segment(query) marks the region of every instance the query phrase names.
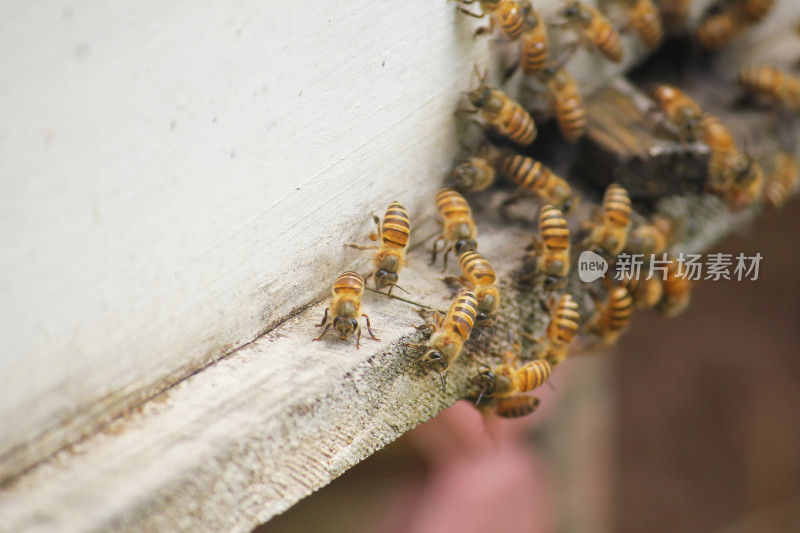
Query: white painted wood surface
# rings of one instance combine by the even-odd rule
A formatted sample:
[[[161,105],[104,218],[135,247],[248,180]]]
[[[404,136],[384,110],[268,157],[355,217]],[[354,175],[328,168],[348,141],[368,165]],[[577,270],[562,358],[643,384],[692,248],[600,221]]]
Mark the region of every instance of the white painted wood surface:
[[[340,243],[359,238],[370,225],[369,212],[401,199],[415,218],[424,219],[433,209],[427,200],[449,170],[457,141],[453,114],[462,90],[470,88],[473,62],[484,60],[496,43],[471,37],[479,22],[457,13],[453,3],[418,0],[396,4],[377,2],[295,2],[276,8],[259,1],[112,4],[94,1],[75,4],[51,0],[34,4],[15,0],[0,7],[0,46],[3,68],[0,90],[0,224],[0,326],[5,347],[0,355],[0,479],[14,474],[139,401],[250,341],[320,296],[337,272],[367,260],[363,255],[342,251]],[[598,69],[620,69],[600,61],[601,66],[581,73],[596,84]],[[551,13],[557,1],[536,4]]]

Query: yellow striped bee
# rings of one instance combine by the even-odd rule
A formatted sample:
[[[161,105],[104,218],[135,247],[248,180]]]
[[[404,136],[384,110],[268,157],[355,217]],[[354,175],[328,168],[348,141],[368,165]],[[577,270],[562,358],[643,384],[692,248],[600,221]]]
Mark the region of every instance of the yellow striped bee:
[[[498,155],[497,151],[489,145],[485,145],[479,149],[475,150],[463,146],[471,152],[470,157],[455,167],[451,175],[451,179],[455,187],[460,190],[470,192],[476,192],[484,190],[491,186],[495,182],[496,172],[495,165]]]
[[[663,292],[663,284],[662,279],[654,275],[648,279],[643,273],[637,280],[626,274],[619,284],[624,287],[627,288],[633,300],[636,309],[650,309],[656,306],[662,300]]]
[[[480,84],[478,88],[468,93],[469,100],[475,109],[470,110],[461,110],[461,112],[472,113],[480,112],[483,122],[482,127],[491,127],[499,134],[523,146],[527,146],[533,142],[537,134],[536,126],[531,116],[524,108],[501,91],[486,84],[486,72],[482,76],[475,67],[478,75]]]
[[[437,245],[440,240],[446,240],[446,247],[444,251],[444,269],[446,269],[447,256],[452,248],[457,255],[470,251],[474,251],[477,247],[476,237],[477,229],[472,216],[472,212],[465,198],[454,189],[444,188],[437,193],[436,199],[437,209],[443,221],[443,232],[434,242],[432,263],[436,261]]]
[[[698,42],[705,50],[712,51],[718,50],[726,45],[748,27],[747,22],[735,12],[731,11],[725,11],[709,16],[702,20],[696,30],[696,37]]]
[[[655,49],[661,42],[663,38],[663,29],[661,15],[659,9],[652,0],[626,0],[626,9],[631,25],[636,31],[643,44],[650,50]]]
[[[361,327],[357,320],[361,316],[366,317],[367,328],[371,338],[375,340],[381,340],[374,336],[368,315],[362,313],[361,299],[364,291],[364,280],[360,274],[352,271],[346,271],[338,276],[333,285],[332,292],[333,297],[331,306],[325,309],[323,320],[317,327],[325,326],[321,335],[315,341],[321,340],[332,325],[341,340],[345,340],[355,333],[357,337],[356,348],[360,348]],[[329,321],[328,312],[332,308],[331,319]]]
[[[800,174],[797,161],[793,155],[783,150],[776,152],[775,159],[775,166],[769,180],[766,183],[764,187],[764,201],[770,206],[776,209],[780,209],[790,195],[796,188]]]
[[[520,63],[524,74],[529,75],[534,74],[546,67],[548,58],[550,45],[546,25],[543,18],[533,7],[529,1],[525,0],[520,3],[523,13],[523,29],[521,41],[521,50]]]
[[[628,290],[624,286],[619,286],[612,289],[605,304],[603,305],[596,303],[599,313],[593,324],[593,332],[602,338],[606,344],[612,344],[629,323],[633,312],[633,300]]]
[[[696,102],[682,91],[673,86],[664,84],[657,87],[652,93],[654,99],[669,121],[678,128],[678,134],[683,142],[692,142],[698,139],[701,133],[702,111]]]
[[[475,32],[475,36],[486,34],[491,34],[494,29],[495,24],[499,25],[504,35],[511,40],[515,40],[519,38],[522,33],[523,27],[523,13],[519,3],[513,0],[458,0],[459,3],[469,5],[479,1],[482,12],[481,14],[475,14],[463,7],[459,6],[458,10],[467,15],[477,18],[482,18],[490,14],[490,26],[480,28]]]
[[[382,225],[378,216],[373,216],[374,220],[378,227],[378,233],[370,236],[372,240],[380,239],[383,244],[379,247],[365,247],[353,244],[347,245],[361,250],[368,249],[378,249],[373,259],[376,270],[367,277],[367,279],[375,274],[375,285],[378,290],[389,287],[388,295],[391,293],[398,280],[398,274],[405,263],[405,255],[410,233],[410,224],[408,214],[404,207],[399,202],[392,202],[388,207],[384,216]]]
[[[569,143],[575,143],[584,135],[586,128],[586,110],[576,82],[569,72],[559,66],[554,65],[544,68],[541,77],[546,83],[553,96],[553,104],[555,109],[556,119],[563,136]]]
[[[541,208],[539,216],[539,238],[534,237],[533,244],[537,258],[537,271],[545,276],[543,285],[548,289],[559,289],[565,286],[570,267],[570,234],[563,213],[552,205],[546,205]]]
[[[549,377],[552,371],[550,363],[546,360],[534,360],[520,367],[516,364],[519,354],[518,346],[515,346],[516,352],[506,351],[503,356],[505,364],[499,365],[479,373],[478,380],[481,386],[481,397],[492,397],[505,398],[515,396],[528,392],[542,385]]]
[[[577,1],[571,1],[558,13],[567,21],[564,25],[571,26],[579,32],[579,42],[597,49],[607,58],[616,63],[620,63],[623,56],[623,49],[619,34],[614,28],[609,20],[595,8]]]
[[[579,326],[580,317],[577,304],[569,294],[563,294],[555,305],[552,298],[548,303],[551,314],[551,319],[548,325],[547,332],[548,347],[545,357],[554,367],[568,356],[567,348],[574,338]]]
[[[791,109],[800,109],[800,78],[777,68],[767,65],[747,65],[740,70],[738,76],[738,83],[746,90],[751,93],[766,95],[781,104]]]
[[[542,198],[546,202],[562,208],[565,212],[569,211],[572,205],[572,189],[568,183],[539,161],[519,154],[505,153],[499,160],[500,169],[507,175],[509,179],[519,187],[518,195],[509,199],[506,204],[511,203],[516,200],[519,194],[531,193]]]
[[[427,370],[434,370],[439,374],[444,388],[444,379],[442,375],[453,361],[460,355],[464,344],[469,337],[476,319],[478,305],[474,294],[470,291],[463,291],[456,297],[443,321],[439,313],[433,314],[433,323],[427,323],[419,327],[433,329],[433,333],[426,345],[421,345],[428,350],[419,360],[420,366]],[[416,344],[406,344],[410,346],[421,347]]]
[[[610,255],[615,256],[621,252],[625,246],[630,225],[631,209],[631,202],[626,190],[617,184],[610,184],[606,190],[601,207],[602,219],[599,223],[595,223],[589,239],[590,244],[595,245],[604,250]]]
[[[477,324],[484,327],[490,327],[495,324],[497,313],[500,303],[500,293],[496,283],[496,273],[486,258],[478,252],[469,251],[459,255],[459,262],[462,275],[459,279],[462,283],[466,284],[469,289],[473,291],[478,303],[476,319]]]

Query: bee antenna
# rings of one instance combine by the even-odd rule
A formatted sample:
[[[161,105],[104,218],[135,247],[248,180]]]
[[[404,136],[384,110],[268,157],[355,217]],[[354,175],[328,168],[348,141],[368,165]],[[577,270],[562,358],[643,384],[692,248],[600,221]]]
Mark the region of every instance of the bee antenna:
[[[475,405],[476,409],[478,405],[484,394],[484,390],[482,389],[479,396],[474,405]]]
[[[404,289],[400,286],[396,284],[393,286],[403,291],[404,293],[409,294],[411,294],[406,290]]]
[[[442,387],[443,394],[446,394],[445,381],[444,375],[440,372],[437,369],[436,371],[440,378],[441,379]]]

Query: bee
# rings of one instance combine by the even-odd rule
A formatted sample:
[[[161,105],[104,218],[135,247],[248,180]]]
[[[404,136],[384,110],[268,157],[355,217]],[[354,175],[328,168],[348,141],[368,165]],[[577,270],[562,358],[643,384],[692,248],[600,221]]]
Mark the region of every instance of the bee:
[[[763,186],[763,172],[759,163],[751,156],[743,152],[739,152],[727,160],[728,166],[725,170],[725,188],[720,192],[730,208],[736,210],[744,208],[751,205],[760,199]]]
[[[506,351],[503,356],[504,364],[479,373],[478,378],[482,391],[478,403],[483,396],[490,397],[507,398],[531,391],[540,386],[548,379],[552,371],[550,362],[541,359],[532,361],[520,367],[516,364],[519,354],[519,347],[515,345],[515,351]]]
[[[477,315],[477,301],[474,294],[470,291],[463,291],[456,297],[443,321],[439,312],[433,315],[434,321],[419,327],[433,329],[433,333],[426,345],[407,344],[408,346],[428,348],[426,352],[419,360],[419,364],[423,369],[436,371],[442,380],[443,391],[445,386],[443,374],[449,366],[460,354],[464,344],[470,335]]]
[[[606,344],[612,344],[629,323],[633,312],[633,300],[627,288],[620,286],[611,289],[605,305],[595,302],[599,313],[593,325],[593,332],[602,338]]]
[[[546,66],[549,54],[549,38],[544,20],[541,16],[533,7],[530,2],[526,0],[519,3],[523,12],[523,29],[521,43],[521,56],[520,61],[523,73],[527,75],[533,74],[541,70]]]
[[[534,237],[533,244],[537,258],[536,271],[545,275],[544,286],[547,289],[559,289],[565,286],[570,267],[570,235],[566,220],[563,213],[552,205],[545,205],[540,209],[539,220],[539,237]]]
[[[540,162],[529,157],[518,154],[508,153],[501,157],[499,164],[500,168],[519,188],[519,194],[532,193],[542,198],[547,202],[562,207],[564,211],[569,211],[572,205],[572,190],[569,184],[562,178],[557,175],[549,168]],[[516,195],[506,202],[511,203],[517,199]]]
[[[743,0],[737,4],[738,12],[741,17],[751,24],[761,21],[772,9],[774,5],[774,0]]]
[[[444,269],[446,269],[447,257],[452,248],[457,255],[477,249],[477,228],[474,222],[471,209],[463,196],[453,189],[445,188],[439,191],[436,196],[436,203],[438,211],[443,221],[443,232],[434,242],[432,264],[436,260],[438,240],[446,240],[446,247],[444,251]]]
[[[683,312],[690,303],[691,295],[691,280],[685,278],[685,273],[679,272],[680,266],[678,262],[673,258],[667,267],[667,271],[663,281],[663,297],[657,308],[661,313],[668,317],[673,317]]]
[[[490,327],[494,325],[500,302],[500,293],[496,283],[496,273],[486,258],[478,252],[470,251],[459,255],[459,262],[462,275],[459,279],[473,291],[478,303],[476,319],[477,324],[484,327]]]
[[[496,412],[498,416],[505,418],[517,418],[525,416],[532,413],[538,408],[540,401],[538,397],[527,395],[520,395],[507,398],[498,398],[496,405]]]
[[[480,112],[484,122],[483,127],[490,126],[499,134],[508,138],[514,142],[523,146],[531,144],[536,137],[537,131],[534,121],[528,112],[521,106],[501,91],[486,84],[486,72],[483,76],[478,72],[476,66],[480,84],[478,88],[468,93],[468,98],[475,109],[461,111],[468,113],[475,113]]]
[[[475,32],[475,36],[486,34],[491,34],[496,24],[499,25],[503,33],[511,40],[515,40],[519,38],[523,30],[523,12],[519,3],[512,0],[457,0],[462,4],[470,5],[478,1],[481,7],[482,13],[479,15],[471,12],[463,7],[457,8],[464,14],[477,18],[482,18],[490,14],[490,26],[480,28]]]
[[[659,9],[652,0],[628,0],[627,12],[629,17],[630,24],[636,31],[640,39],[647,48],[651,50],[657,47],[663,38],[663,30],[661,14]]]
[[[777,68],[766,65],[749,65],[742,68],[738,74],[738,83],[750,93],[763,94],[792,109],[800,109],[800,79]]]
[[[685,142],[692,142],[698,139],[701,133],[702,111],[695,101],[679,89],[670,85],[660,85],[653,92],[653,97],[670,122],[678,127],[678,135]]]
[[[579,42],[597,49],[610,60],[616,63],[620,63],[623,56],[623,50],[620,36],[606,17],[595,8],[577,1],[573,1],[558,12],[566,21],[565,25],[577,28],[579,35]]]
[[[778,151],[775,156],[776,160],[773,172],[764,187],[764,199],[767,204],[776,209],[781,208],[790,194],[795,189],[800,177],[800,169],[796,160],[790,153],[783,151]]]
[[[549,66],[543,72],[543,77],[546,81],[547,85],[553,96],[553,103],[558,124],[564,138],[571,143],[575,143],[584,135],[586,127],[586,110],[574,78],[564,69],[558,66]]]
[[[551,314],[551,318],[547,328],[547,337],[549,344],[545,357],[554,367],[567,357],[567,347],[572,341],[579,327],[580,316],[577,304],[569,294],[563,294],[555,305],[552,298],[548,303]]]
[[[374,220],[378,227],[378,233],[370,235],[370,239],[375,240],[381,239],[383,245],[379,247],[365,247],[353,244],[346,245],[361,250],[378,248],[373,260],[376,270],[368,275],[367,280],[374,274],[376,289],[381,290],[388,286],[390,295],[398,280],[398,274],[405,263],[405,255],[410,233],[410,226],[408,214],[404,207],[396,201],[389,205],[384,216],[382,225],[379,218],[373,215]]]
[[[700,44],[705,50],[710,51],[718,50],[726,45],[748,26],[736,13],[729,11],[723,11],[723,12],[706,17],[696,29],[696,37]]]
[[[321,334],[315,341],[321,340],[332,325],[341,340],[345,340],[355,333],[357,337],[356,349],[360,348],[361,327],[357,319],[361,316],[366,317],[367,329],[372,339],[379,341],[372,332],[369,316],[362,313],[361,299],[364,291],[365,282],[361,275],[352,271],[346,271],[339,275],[333,284],[332,293],[332,305],[326,308],[322,322],[315,326],[319,327],[326,326]],[[331,320],[328,320],[328,312],[332,307]]]
[[[467,159],[454,168],[451,178],[456,188],[468,192],[478,192],[486,189],[494,183],[496,175],[495,162],[497,158],[497,151],[487,145]],[[470,149],[465,146],[471,152],[476,152]]]
[[[627,275],[621,280],[620,285],[627,288],[632,297],[636,309],[650,309],[654,307],[661,301],[663,294],[663,283],[661,279],[656,276],[652,276],[648,280],[645,276],[635,279]]]
[[[604,250],[610,255],[615,256],[621,252],[625,246],[630,225],[631,207],[631,202],[627,192],[624,188],[616,184],[612,184],[606,189],[601,207],[602,219],[601,223],[594,224],[589,239],[590,244],[595,245]]]
[[[665,251],[670,243],[674,228],[674,223],[670,218],[660,215],[655,215],[651,224],[643,224],[630,231],[626,241],[625,250],[633,254],[642,254],[646,255],[655,254],[659,254]]]

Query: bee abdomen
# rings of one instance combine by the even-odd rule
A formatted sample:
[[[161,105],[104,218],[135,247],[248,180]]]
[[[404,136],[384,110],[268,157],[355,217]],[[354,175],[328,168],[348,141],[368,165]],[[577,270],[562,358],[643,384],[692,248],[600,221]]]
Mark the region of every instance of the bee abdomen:
[[[361,275],[353,271],[346,271],[339,275],[335,281],[333,287],[333,294],[336,296],[340,296],[349,294],[358,295],[362,295],[364,288],[364,280]]]
[[[569,294],[565,294],[560,299],[555,310],[554,317],[549,327],[551,340],[558,345],[561,346],[568,344],[572,341],[579,327],[580,316],[578,312],[578,305]]]
[[[661,41],[663,37],[663,28],[659,10],[651,3],[640,14],[633,19],[633,24],[637,30],[638,34],[645,46],[651,49],[655,48]],[[640,0],[640,6],[644,3]]]
[[[445,220],[471,218],[471,210],[465,198],[459,193],[452,189],[446,188],[440,190],[436,196],[436,202],[437,208],[440,214]]]
[[[546,247],[550,250],[555,251],[566,250],[570,244],[570,235],[566,220],[562,212],[558,209],[551,205],[546,205],[541,208],[539,219],[539,228],[542,239]]]
[[[517,154],[517,155],[503,157],[501,168],[514,183],[524,190],[529,190],[534,192],[542,188],[551,172],[549,168],[544,165],[540,162],[528,157]]]
[[[776,159],[775,168],[771,177],[764,187],[764,197],[769,204],[776,208],[780,208],[786,200],[791,192],[795,187],[798,181],[800,171],[797,161],[791,154],[781,151],[776,154]]]
[[[631,207],[631,202],[627,191],[622,187],[612,183],[606,190],[603,201],[603,207],[604,215],[608,223],[621,227],[625,227],[630,223]]]
[[[534,396],[521,395],[508,398],[498,398],[496,410],[498,416],[506,418],[518,418],[533,413],[538,407],[540,400]]]
[[[382,224],[382,237],[383,243],[389,246],[397,248],[404,248],[408,243],[410,232],[410,225],[408,213],[404,207],[398,202],[392,202],[387,209]]]
[[[459,257],[460,268],[464,275],[476,285],[490,285],[495,283],[496,279],[496,275],[494,269],[485,257],[480,253],[473,251],[462,253]]]
[[[530,114],[517,103],[509,100],[508,103],[511,107],[509,115],[507,119],[499,124],[500,133],[506,135],[513,141],[525,146],[531,144],[535,138],[537,134],[536,126]]]
[[[510,40],[514,40],[518,39],[522,33],[523,27],[523,15],[517,1],[505,0],[501,4],[496,16],[499,24],[502,30]]]
[[[614,62],[618,63],[622,60],[623,50],[621,40],[617,31],[608,23],[599,28],[596,35],[595,44],[607,58]]]
[[[468,338],[474,325],[475,320],[477,313],[477,301],[474,295],[471,291],[463,291],[452,304],[449,319],[452,323],[452,327],[461,337],[464,341]]]
[[[735,37],[744,27],[737,17],[733,17],[729,12],[724,12],[710,16],[703,20],[697,30],[697,37],[701,45],[707,50],[711,51],[720,49]]]
[[[581,96],[576,91],[565,97],[561,97],[557,96],[557,121],[562,132],[567,141],[573,143],[582,137],[585,132],[586,124],[586,113]]]
[[[519,371],[521,377],[520,384],[520,392],[528,392],[540,386],[548,379],[551,374],[552,368],[550,362],[543,360],[536,360],[522,367]]]
[[[632,298],[628,290],[623,287],[617,287],[611,293],[609,300],[609,305],[608,330],[612,332],[620,331],[626,327],[630,320],[633,310],[633,303]]]

